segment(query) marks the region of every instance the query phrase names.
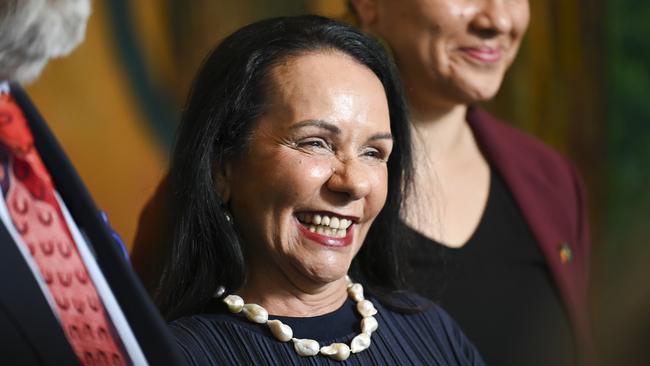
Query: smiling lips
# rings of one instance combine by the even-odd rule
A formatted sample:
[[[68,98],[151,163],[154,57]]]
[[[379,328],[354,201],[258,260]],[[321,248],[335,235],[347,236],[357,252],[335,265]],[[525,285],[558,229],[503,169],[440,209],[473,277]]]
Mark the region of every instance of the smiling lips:
[[[353,233],[352,227],[353,221],[347,218],[338,216],[331,214],[309,213],[302,212],[296,215],[299,223],[299,228],[302,234],[308,238],[320,244],[327,246],[346,246],[352,243]]]
[[[497,48],[487,47],[466,47],[460,48],[461,51],[473,59],[478,61],[484,63],[490,64],[498,62],[501,58],[502,54],[501,50]]]

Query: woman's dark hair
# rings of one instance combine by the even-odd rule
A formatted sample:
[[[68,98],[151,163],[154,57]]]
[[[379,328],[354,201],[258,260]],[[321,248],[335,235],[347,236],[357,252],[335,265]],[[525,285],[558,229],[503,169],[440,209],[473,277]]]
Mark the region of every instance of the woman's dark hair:
[[[245,151],[254,124],[264,112],[270,86],[270,70],[290,58],[314,52],[340,52],[349,56],[372,71],[382,83],[388,100],[391,129],[394,138],[393,151],[388,162],[388,193],[386,203],[371,228],[364,245],[352,263],[352,276],[368,286],[388,291],[402,288],[399,224],[399,215],[405,189],[410,186],[412,172],[409,124],[404,99],[395,69],[378,44],[352,27],[318,16],[300,16],[268,19],[245,26],[223,40],[206,58],[193,84],[179,128],[170,171],[171,187],[170,196],[171,220],[169,240],[170,253],[155,297],[164,316],[170,320],[202,311],[220,285],[233,292],[245,282],[246,269],[240,237],[228,219],[224,204],[216,191],[215,176],[223,163]]]

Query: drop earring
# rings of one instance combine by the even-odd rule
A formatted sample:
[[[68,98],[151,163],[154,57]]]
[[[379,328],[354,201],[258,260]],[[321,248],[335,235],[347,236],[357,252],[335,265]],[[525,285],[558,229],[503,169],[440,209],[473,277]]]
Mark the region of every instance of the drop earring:
[[[230,212],[225,204],[222,206],[223,213],[225,217],[227,222],[232,225],[233,221],[232,214],[231,216]]]

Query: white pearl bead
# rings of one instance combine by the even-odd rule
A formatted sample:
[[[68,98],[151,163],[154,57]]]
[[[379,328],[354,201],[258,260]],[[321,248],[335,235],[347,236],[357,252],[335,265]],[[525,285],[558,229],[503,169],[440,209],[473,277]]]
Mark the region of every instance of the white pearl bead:
[[[377,319],[372,316],[368,316],[370,317],[366,317],[361,320],[361,329],[362,333],[366,333],[366,334],[370,335],[378,328],[378,324]]]
[[[320,347],[317,341],[309,339],[300,339],[294,338],[293,340],[294,344],[294,348],[298,355],[303,356],[313,356],[319,353]]]
[[[333,344],[321,348],[320,351],[322,354],[326,355],[331,358],[338,361],[344,361],[349,357],[350,353],[350,349],[346,344],[342,343],[333,343]]]
[[[230,312],[234,313],[238,313],[242,310],[244,306],[244,302],[242,298],[236,295],[230,295],[223,299],[223,301],[227,306]]]
[[[269,327],[272,334],[279,340],[283,342],[286,342],[293,338],[293,333],[292,328],[278,320],[268,320],[267,324]]]
[[[357,303],[357,310],[364,318],[367,317],[377,314],[377,311],[374,306],[373,303],[368,300],[362,300]]]
[[[360,301],[364,299],[363,288],[361,284],[357,283],[356,283],[351,286],[348,289],[349,296],[356,302]]]
[[[366,349],[370,346],[371,340],[370,335],[369,335],[365,333],[361,333],[354,338],[351,343],[351,352],[353,353],[357,353],[362,351]]]
[[[267,322],[268,318],[268,312],[262,306],[255,304],[245,304],[243,307],[243,311],[247,318],[252,321],[258,323],[263,324]]]

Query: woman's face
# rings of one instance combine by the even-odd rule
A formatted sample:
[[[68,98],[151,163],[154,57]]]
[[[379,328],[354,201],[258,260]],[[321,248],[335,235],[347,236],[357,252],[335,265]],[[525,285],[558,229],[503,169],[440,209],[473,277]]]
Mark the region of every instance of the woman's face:
[[[353,258],[360,248],[373,221],[383,206],[387,192],[387,161],[392,149],[392,141],[387,101],[382,84],[370,70],[342,54],[334,52],[315,52],[292,58],[272,69],[267,111],[256,123],[248,149],[239,157],[230,162],[226,175],[228,201],[236,224],[244,240],[246,258],[250,271],[279,271],[292,281],[307,281],[311,284],[325,284],[341,278],[346,274]]]
[[[375,32],[387,41],[393,51],[404,83],[412,103],[419,104],[439,104],[444,105],[482,101],[493,97],[499,89],[505,73],[513,61],[529,22],[529,0],[355,0],[355,4],[364,27]]]

